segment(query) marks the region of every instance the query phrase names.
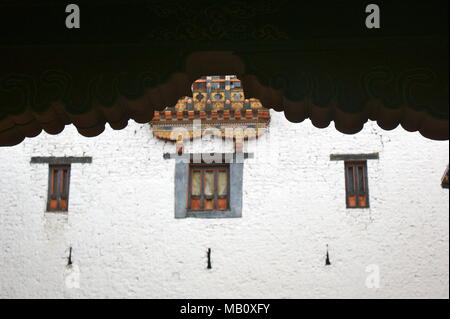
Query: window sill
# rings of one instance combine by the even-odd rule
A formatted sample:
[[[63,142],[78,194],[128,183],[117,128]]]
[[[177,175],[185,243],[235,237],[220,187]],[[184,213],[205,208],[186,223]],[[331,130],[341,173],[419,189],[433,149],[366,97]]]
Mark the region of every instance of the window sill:
[[[68,213],[68,211],[46,211],[43,213],[47,214],[62,215],[67,215]]]
[[[242,217],[241,214],[237,214],[237,213],[231,210],[222,211],[216,210],[212,210],[214,211],[187,211],[185,217],[188,218],[188,217],[197,218],[213,219],[220,218],[238,218]]]

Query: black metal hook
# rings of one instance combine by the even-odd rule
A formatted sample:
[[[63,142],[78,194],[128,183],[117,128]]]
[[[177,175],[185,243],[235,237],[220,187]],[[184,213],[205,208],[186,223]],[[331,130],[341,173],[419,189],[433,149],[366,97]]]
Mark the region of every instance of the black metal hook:
[[[69,251],[68,264],[66,265],[71,266],[72,264],[72,247],[70,247]]]
[[[207,269],[212,269],[211,262],[211,250],[212,249],[208,248],[207,255]]]
[[[331,265],[330,259],[329,257],[328,244],[325,246],[327,247],[326,254],[326,258],[325,265],[327,266]]]

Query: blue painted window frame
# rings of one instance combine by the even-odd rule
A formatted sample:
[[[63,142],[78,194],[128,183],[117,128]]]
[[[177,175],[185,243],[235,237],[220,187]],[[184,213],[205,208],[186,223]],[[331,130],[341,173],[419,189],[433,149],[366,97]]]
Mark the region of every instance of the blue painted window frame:
[[[238,218],[242,217],[242,213],[243,177],[243,163],[229,163],[229,209],[223,211],[219,210],[205,211],[193,211],[188,209],[188,198],[189,176],[190,162],[176,161],[175,166],[175,218],[185,218],[189,217],[198,218]],[[216,164],[210,164],[214,166]]]

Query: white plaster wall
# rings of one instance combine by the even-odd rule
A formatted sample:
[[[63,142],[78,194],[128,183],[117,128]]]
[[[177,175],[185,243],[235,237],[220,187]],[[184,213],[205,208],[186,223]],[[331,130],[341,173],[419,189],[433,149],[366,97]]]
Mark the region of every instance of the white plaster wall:
[[[243,217],[236,219],[174,219],[174,161],[162,159],[163,152],[174,152],[174,145],[153,138],[148,126],[130,122],[125,130],[115,131],[108,128],[98,138],[81,137],[71,125],[56,137],[43,133],[14,147],[0,148],[0,298],[94,297],[99,298],[131,297],[148,298],[417,298],[449,298],[449,192],[440,187],[440,180],[448,161],[449,143],[429,140],[400,128],[385,132],[369,122],[358,135],[341,135],[332,125],[325,129],[314,128],[308,121],[298,124],[288,122],[282,113],[272,112],[271,132],[248,149],[255,152],[255,158],[244,163],[244,180]],[[30,156],[93,156],[93,164],[72,164],[69,209],[69,214],[45,213],[48,175],[48,164],[30,164]],[[371,209],[349,210],[345,208],[344,163],[329,160],[330,153],[363,153],[380,152],[380,160],[368,160]],[[79,269],[79,288],[66,284],[67,261],[70,245],[73,249],[74,268]],[[366,285],[368,265],[378,265],[380,273],[380,288],[371,290]],[[206,250],[212,248],[212,270],[206,270]],[[332,266],[325,266],[326,245],[328,245]],[[211,146],[209,141],[205,147],[210,152]]]

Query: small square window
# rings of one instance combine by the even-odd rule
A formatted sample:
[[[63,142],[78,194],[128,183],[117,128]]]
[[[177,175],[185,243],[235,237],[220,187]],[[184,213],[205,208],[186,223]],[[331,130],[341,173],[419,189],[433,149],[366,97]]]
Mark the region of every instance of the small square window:
[[[347,208],[368,208],[369,206],[368,186],[367,169],[367,161],[346,161],[345,164],[346,197],[346,202]]]
[[[188,200],[187,206],[190,211],[224,211],[229,209],[229,165],[216,165],[218,164],[210,165],[206,164],[202,165],[191,165],[189,167],[189,177]]]
[[[68,211],[69,188],[70,176],[70,165],[66,165],[50,164],[49,167],[48,199],[47,206],[47,211]]]

